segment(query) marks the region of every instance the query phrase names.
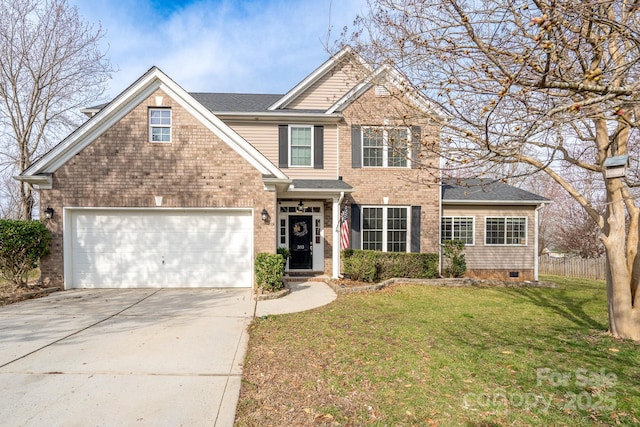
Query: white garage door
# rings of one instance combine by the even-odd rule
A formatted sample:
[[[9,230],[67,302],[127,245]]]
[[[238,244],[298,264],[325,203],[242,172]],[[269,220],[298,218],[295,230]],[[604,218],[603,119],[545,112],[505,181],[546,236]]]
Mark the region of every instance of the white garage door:
[[[65,231],[65,275],[67,288],[185,287],[250,287],[252,283],[253,224],[251,210],[241,210],[68,210]]]

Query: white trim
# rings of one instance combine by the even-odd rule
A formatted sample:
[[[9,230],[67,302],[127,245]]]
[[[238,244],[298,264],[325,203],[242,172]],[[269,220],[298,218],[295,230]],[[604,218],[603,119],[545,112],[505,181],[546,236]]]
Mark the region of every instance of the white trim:
[[[315,132],[315,128],[313,125],[301,124],[289,124],[288,127],[288,168],[314,168],[314,161],[315,141],[314,137]],[[310,137],[311,141],[310,150],[310,165],[292,165],[292,132],[293,128],[299,128],[310,129]]]
[[[382,252],[389,252],[387,249],[388,240],[387,236],[388,232],[388,209],[397,208],[405,208],[407,221],[406,236],[406,250],[398,253],[411,253],[411,241],[412,237],[411,232],[412,228],[411,225],[411,206],[403,205],[360,205],[360,212],[361,227],[360,238],[360,248],[364,249],[364,208],[379,208],[383,210],[382,247]]]
[[[394,170],[411,169],[412,167],[411,163],[412,151],[412,133],[410,128],[405,126],[361,126],[360,130],[361,134],[361,142],[360,147],[361,149],[362,169],[390,169]],[[364,166],[364,151],[365,147],[364,140],[364,129],[382,129],[382,144],[383,153],[382,166]],[[389,153],[390,147],[388,139],[389,129],[405,129],[407,132],[407,145],[406,166],[389,166]]]
[[[463,200],[447,199],[443,199],[442,202],[443,205],[462,205],[466,204],[471,205],[530,205],[539,206],[554,203],[548,200],[543,201],[511,200]]]
[[[466,243],[465,241],[465,246],[476,246],[476,237],[475,233],[476,231],[476,217],[467,215],[446,215],[448,216],[441,215],[440,226],[440,243],[442,244],[443,239],[442,232],[442,220],[446,218],[452,219],[452,233],[453,235],[454,219],[472,219],[472,237],[473,243]],[[453,239],[454,240],[460,240],[459,238],[455,239],[455,235]]]
[[[507,216],[492,215],[484,217],[484,227],[483,246],[500,247],[500,246],[507,247],[524,247],[528,246],[529,237],[528,226],[528,216],[523,216],[509,215]],[[507,238],[506,233],[507,235],[506,220],[509,219],[525,219],[525,243],[513,244],[507,244],[506,242]],[[505,243],[501,243],[495,244],[487,243],[487,219],[504,219],[505,221],[504,239]]]
[[[420,92],[416,90],[410,92],[406,92],[407,87],[413,88],[412,83],[397,70],[388,64],[384,64],[371,72],[368,76],[350,90],[330,107],[325,114],[332,114],[337,112],[341,112],[373,86],[379,84],[379,79],[383,78],[393,86],[411,102],[417,107],[426,113],[432,114],[441,120],[445,115],[429,99]]]
[[[534,255],[535,253],[534,260],[534,281],[539,281],[539,255],[538,251],[539,245],[539,211],[543,206],[541,205],[536,208],[534,212]]]
[[[289,222],[290,218],[300,216],[310,216],[312,219],[311,243],[312,249],[312,266],[310,270],[302,269],[290,270],[287,265],[286,271],[300,272],[317,271],[324,271],[324,250],[325,238],[324,203],[316,200],[305,201],[302,198],[305,208],[319,208],[319,212],[281,212],[280,207],[297,207],[299,201],[278,201],[276,205],[276,237],[277,247],[285,247],[290,249]],[[315,243],[315,221],[320,219],[320,243]],[[284,232],[284,236],[281,233],[282,226],[280,221],[285,219]],[[285,238],[285,242],[281,243],[281,237]]]
[[[144,75],[92,118],[86,122],[34,164],[21,174],[21,177],[55,172],[59,168],[146,99],[158,89],[163,91],[210,130],[219,137],[254,167],[264,175],[271,175],[277,178],[285,179],[289,178],[261,153],[195,99],[155,66]]]
[[[172,143],[173,137],[173,131],[172,127],[173,121],[173,116],[171,108],[165,107],[150,107],[147,112],[148,116],[148,142],[152,143],[167,144]],[[169,111],[169,124],[151,124],[151,117],[152,113],[157,111],[162,111],[160,112]],[[162,129],[169,128],[169,141],[157,140],[153,140],[153,128],[158,128]],[[162,97],[157,95],[156,100],[156,105],[158,102],[157,98],[160,98],[160,104],[162,104]]]
[[[339,278],[340,274],[340,262],[341,240],[340,213],[340,204],[345,194],[341,192],[340,197],[334,197],[332,200],[332,229],[333,233],[332,246],[332,278],[335,279]]]
[[[252,112],[213,112],[217,117],[222,118],[226,121],[247,121],[252,123],[259,122],[274,122],[281,123],[285,121],[297,121],[304,120],[314,124],[336,124],[343,120],[343,116],[341,113],[331,114],[326,114],[322,112],[313,113],[309,112],[298,112],[289,110],[286,111]]]
[[[43,190],[52,189],[52,178],[51,174],[39,174],[41,175],[25,176],[13,176],[13,179],[23,182],[25,182],[33,187],[38,190]]]
[[[268,110],[275,110],[286,107],[288,105],[295,99],[339,64],[343,58],[350,54],[355,58],[357,62],[370,72],[372,69],[370,65],[364,61],[362,57],[350,47],[348,46],[339,51],[336,55],[331,56],[327,61],[317,68],[303,80],[294,87],[275,103],[268,107]]]

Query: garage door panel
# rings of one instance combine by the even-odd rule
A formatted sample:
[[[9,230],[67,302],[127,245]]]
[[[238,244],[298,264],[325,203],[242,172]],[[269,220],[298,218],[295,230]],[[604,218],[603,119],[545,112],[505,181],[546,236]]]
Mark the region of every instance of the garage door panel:
[[[155,211],[83,211],[71,212],[71,229],[69,237],[72,242],[72,287],[143,287],[252,286],[253,219],[250,211]]]

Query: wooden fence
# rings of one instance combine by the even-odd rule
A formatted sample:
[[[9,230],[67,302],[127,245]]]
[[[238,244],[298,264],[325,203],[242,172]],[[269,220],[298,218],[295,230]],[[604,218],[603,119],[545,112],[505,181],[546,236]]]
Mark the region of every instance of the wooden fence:
[[[605,280],[606,262],[604,257],[595,259],[587,259],[575,257],[555,258],[544,255],[539,258],[539,273],[571,277],[576,277],[592,279]]]

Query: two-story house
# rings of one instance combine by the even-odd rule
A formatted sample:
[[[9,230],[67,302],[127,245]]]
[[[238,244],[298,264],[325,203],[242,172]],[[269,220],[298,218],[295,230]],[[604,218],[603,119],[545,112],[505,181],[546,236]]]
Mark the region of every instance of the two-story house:
[[[42,260],[41,270],[43,281],[67,288],[252,286],[255,253],[274,252],[280,245],[291,249],[288,271],[323,273],[336,278],[340,273],[341,214],[347,206],[350,248],[408,252],[437,252],[444,228],[442,186],[433,178],[440,159],[427,148],[438,144],[438,127],[429,118],[436,114],[426,98],[414,95],[394,96],[410,83],[388,65],[374,70],[348,47],[324,63],[286,94],[246,94],[188,93],[155,66],[109,103],[84,111],[91,118],[18,177],[40,190],[41,218],[45,218],[53,237],[51,254]],[[535,265],[518,264],[504,270],[521,271],[520,278],[535,278]],[[460,229],[459,211],[455,211],[450,229]],[[531,249],[534,239],[523,239],[516,243]],[[526,232],[535,234],[535,223]]]

